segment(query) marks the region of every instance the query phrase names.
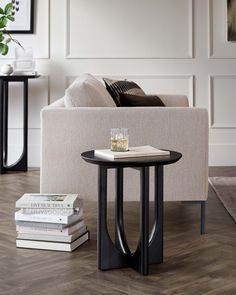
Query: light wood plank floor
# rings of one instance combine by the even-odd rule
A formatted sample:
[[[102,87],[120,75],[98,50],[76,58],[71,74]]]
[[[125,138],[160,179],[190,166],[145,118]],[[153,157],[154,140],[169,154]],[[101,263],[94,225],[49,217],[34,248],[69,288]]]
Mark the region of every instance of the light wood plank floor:
[[[97,270],[96,253],[96,203],[86,203],[85,214],[86,221],[91,232],[91,241],[72,253],[65,253],[35,250],[16,249],[15,244],[14,206],[17,199],[25,192],[39,192],[39,171],[33,170],[27,173],[0,175],[0,294],[49,295],[58,294],[133,294],[137,295],[146,294],[212,294],[236,294],[236,225],[226,211],[210,188],[207,209],[207,233],[204,237],[199,235],[199,205],[188,205],[180,203],[165,203],[164,252],[165,259],[163,265],[154,265],[150,267],[150,276],[143,277],[131,269],[114,270],[103,272]],[[138,216],[138,203],[126,203],[125,210],[128,241],[133,248],[137,240]],[[236,176],[236,168],[215,168],[210,170],[210,175]],[[113,207],[112,203],[109,207],[109,221],[110,229],[113,228]]]

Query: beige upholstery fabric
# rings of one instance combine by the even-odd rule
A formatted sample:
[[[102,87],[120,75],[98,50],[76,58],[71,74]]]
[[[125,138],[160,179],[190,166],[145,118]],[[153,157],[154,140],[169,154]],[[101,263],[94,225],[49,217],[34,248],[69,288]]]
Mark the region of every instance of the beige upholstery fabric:
[[[186,96],[180,95],[159,95],[158,93],[158,97],[162,100],[166,107],[188,107],[189,105],[188,98]]]
[[[44,107],[47,108],[58,107],[65,108],[64,98],[65,97],[61,98],[55,101],[48,106]]]
[[[79,193],[82,198],[93,200],[97,200],[97,167],[83,161],[79,155],[84,151],[99,148],[109,148],[110,127],[123,126],[129,128],[130,138],[130,145],[151,145],[155,147],[175,150],[183,153],[183,158],[177,163],[164,168],[165,177],[164,196],[165,201],[196,200],[206,200],[208,184],[208,115],[205,109],[181,107],[173,107],[157,108],[153,107],[127,108],[73,108],[49,107],[42,110],[42,141],[41,192],[48,193]],[[139,171],[128,168],[125,172],[125,200],[139,200]],[[108,182],[109,186],[108,193],[109,199],[114,199],[114,171],[109,171]],[[151,186],[153,189],[153,180],[151,176]]]
[[[159,95],[158,93],[158,97],[160,97],[164,104],[168,107],[188,107],[189,105],[188,99],[186,96],[180,95]],[[54,107],[65,107],[64,98],[64,97],[60,99],[59,99],[54,102],[49,106],[48,106],[49,108]],[[154,95],[156,95],[155,93]]]
[[[109,93],[103,85],[103,84],[90,74],[83,74],[76,79],[66,90],[65,94],[64,101],[66,107],[114,107],[116,106],[112,98]]]

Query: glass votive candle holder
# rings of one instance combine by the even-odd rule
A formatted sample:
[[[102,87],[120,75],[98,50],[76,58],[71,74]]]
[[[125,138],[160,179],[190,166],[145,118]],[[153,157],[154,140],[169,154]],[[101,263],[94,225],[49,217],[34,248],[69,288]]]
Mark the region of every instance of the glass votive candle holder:
[[[122,152],[128,151],[129,149],[129,139],[128,128],[112,128],[111,131],[111,151]]]

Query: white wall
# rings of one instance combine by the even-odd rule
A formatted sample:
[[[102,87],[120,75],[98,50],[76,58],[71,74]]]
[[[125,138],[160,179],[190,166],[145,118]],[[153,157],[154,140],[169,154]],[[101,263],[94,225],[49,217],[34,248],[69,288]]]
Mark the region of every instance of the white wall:
[[[55,100],[63,95],[65,87],[78,75],[84,72],[89,72],[99,77],[107,77],[128,78],[138,82],[147,93],[163,93],[184,94],[188,95],[191,105],[208,108],[210,117],[210,165],[236,165],[236,102],[235,98],[236,88],[236,43],[226,42],[226,0],[91,0],[36,0],[36,33],[30,36],[24,35],[16,36],[26,46],[33,46],[37,60],[37,68],[42,75],[40,79],[30,82],[29,150],[29,166],[39,166],[40,125],[39,110],[49,102]],[[10,144],[11,160],[15,159],[20,152],[21,130],[21,101],[17,94],[19,90],[19,85],[15,85],[11,95],[10,134]]]

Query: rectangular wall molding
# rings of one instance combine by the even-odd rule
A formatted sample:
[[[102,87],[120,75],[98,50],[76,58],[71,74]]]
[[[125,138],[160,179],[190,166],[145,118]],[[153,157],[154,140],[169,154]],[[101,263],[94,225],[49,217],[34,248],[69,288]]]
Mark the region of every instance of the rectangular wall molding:
[[[211,129],[236,129],[236,118],[235,114],[236,106],[235,98],[236,88],[236,75],[210,75],[209,78],[209,103],[210,125]]]
[[[210,144],[209,149],[209,166],[236,166],[236,160],[235,156],[236,144],[224,143],[226,144]]]
[[[98,2],[97,0],[65,0],[66,24],[66,33],[65,58],[70,59],[189,59],[193,58],[193,0],[180,0],[177,2],[170,0],[151,1],[148,3],[144,0],[142,0],[137,7],[135,0],[125,0],[125,5],[126,9],[123,9],[122,3],[112,0],[102,0]],[[73,31],[75,27],[78,43],[71,37]],[[147,15],[146,22],[140,22],[139,17],[143,16]],[[168,15],[158,14],[162,8]],[[137,31],[130,25],[135,23]],[[163,27],[168,31],[163,34]],[[106,11],[111,8],[111,13]],[[115,16],[119,14],[119,19]],[[117,10],[121,9],[120,14]],[[110,30],[113,26],[114,31]],[[116,42],[113,41],[117,38]]]

